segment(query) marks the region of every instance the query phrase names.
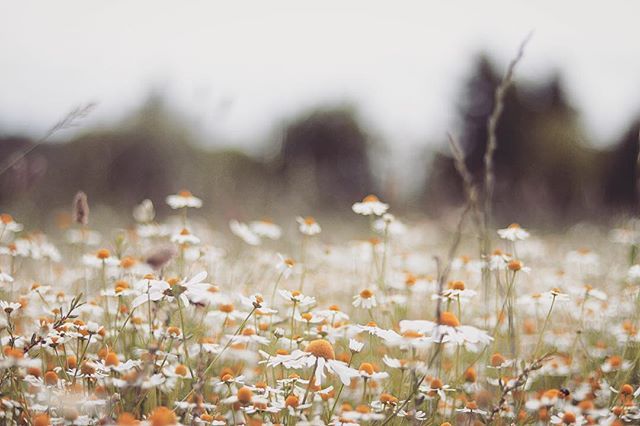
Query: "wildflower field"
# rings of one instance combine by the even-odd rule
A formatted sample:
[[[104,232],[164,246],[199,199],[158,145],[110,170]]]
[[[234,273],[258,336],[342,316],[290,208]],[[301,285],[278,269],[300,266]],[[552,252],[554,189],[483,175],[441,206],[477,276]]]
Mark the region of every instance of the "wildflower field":
[[[110,425],[373,424],[619,425],[640,423],[638,304],[640,265],[634,265],[638,236],[633,224],[596,239],[591,248],[559,242],[557,237],[538,237],[515,223],[482,236],[474,226],[475,210],[465,209],[458,224],[444,231],[432,223],[407,224],[393,215],[390,206],[371,194],[352,206],[354,222],[370,222],[370,232],[338,244],[325,244],[321,224],[311,217],[298,217],[292,233],[269,221],[230,222],[231,234],[208,228],[196,216],[203,202],[186,190],[165,199],[176,214],[159,223],[149,199],[133,209],[133,218],[120,229],[97,231],[89,218],[89,205],[83,192],[77,195],[73,206],[74,224],[56,237],[28,231],[30,226],[4,213],[0,224],[1,392],[1,424],[64,425]]]

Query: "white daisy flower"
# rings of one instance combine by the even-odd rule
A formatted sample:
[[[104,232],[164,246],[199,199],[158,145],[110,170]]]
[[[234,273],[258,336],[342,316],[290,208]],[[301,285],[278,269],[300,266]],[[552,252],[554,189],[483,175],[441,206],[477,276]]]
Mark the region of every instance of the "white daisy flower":
[[[313,217],[309,216],[304,218],[299,216],[299,217],[295,218],[299,225],[299,231],[303,234],[309,236],[313,236],[319,234],[321,231],[321,227]]]
[[[260,237],[250,229],[248,225],[244,223],[233,220],[229,222],[229,226],[233,234],[240,238],[246,243],[250,245],[255,246],[260,245],[261,241]]]
[[[190,192],[186,190],[181,190],[178,194],[166,196],[166,200],[167,204],[173,209],[190,208],[198,208],[202,207],[202,200],[194,196]]]
[[[292,273],[295,266],[295,262],[292,258],[285,257],[279,253],[277,255],[279,260],[276,266],[277,271],[282,275],[282,278],[287,279]]]
[[[270,367],[281,365],[287,369],[292,368],[297,369],[315,367],[315,385],[321,385],[326,372],[337,376],[344,385],[350,385],[351,379],[359,376],[359,372],[341,361],[336,361],[333,346],[326,340],[319,339],[309,342],[304,351],[298,350],[293,351],[290,355],[277,355],[272,357],[267,364]]]
[[[191,233],[187,228],[183,228],[180,232],[175,234],[171,236],[171,241],[177,244],[184,245],[196,245],[200,243],[200,239]]]
[[[352,303],[354,307],[361,307],[364,309],[370,309],[377,306],[377,301],[375,295],[373,291],[369,289],[364,289],[358,294],[353,297],[353,303]]]
[[[361,202],[353,203],[352,209],[355,213],[367,216],[372,215],[380,216],[384,214],[389,209],[389,205],[380,201],[377,196],[373,195],[368,195]]]
[[[281,237],[282,233],[281,229],[279,226],[268,220],[252,221],[249,226],[251,230],[258,236],[263,238],[267,238],[273,240],[277,240]]]
[[[530,234],[517,223],[513,223],[506,228],[498,230],[497,232],[500,238],[514,242],[518,240],[525,240],[530,237]]]

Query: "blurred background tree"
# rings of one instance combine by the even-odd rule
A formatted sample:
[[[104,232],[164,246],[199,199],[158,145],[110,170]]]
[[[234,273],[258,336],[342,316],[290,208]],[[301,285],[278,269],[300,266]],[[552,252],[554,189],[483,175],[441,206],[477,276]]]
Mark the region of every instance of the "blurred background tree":
[[[161,214],[167,212],[164,202],[165,195],[186,188],[201,196],[210,209],[202,212],[210,219],[222,220],[311,213],[348,214],[351,203],[371,192],[394,201],[394,210],[401,210],[411,199],[398,199],[391,189],[398,180],[392,176],[381,182],[380,164],[389,163],[386,153],[373,164],[370,160],[378,147],[351,104],[320,106],[303,112],[284,122],[271,142],[272,156],[251,156],[238,150],[206,148],[192,131],[188,118],[168,106],[160,93],[153,92],[140,108],[116,125],[87,130],[68,141],[46,142],[24,157],[0,177],[0,203],[4,210],[42,225],[58,209],[67,210],[74,193],[81,188],[88,193],[93,206],[102,206],[112,212],[129,214],[131,207],[145,198],[151,198]],[[496,187],[494,201],[497,224],[518,220],[528,225],[563,224],[582,219],[607,220],[613,215],[637,212],[636,166],[640,120],[636,121],[615,145],[600,150],[589,144],[580,125],[579,117],[566,98],[561,77],[556,74],[537,84],[515,83],[507,93],[504,111],[497,128],[498,145],[495,155]],[[467,165],[478,183],[483,181],[483,159],[487,141],[487,120],[493,108],[495,89],[501,77],[486,55],[479,54],[458,97],[458,118],[451,128],[464,149]],[[436,215],[443,214],[465,202],[460,179],[454,167],[445,141],[422,165],[427,174],[419,190],[421,212]],[[32,140],[18,136],[0,138],[0,155],[4,164],[34,144]],[[393,141],[387,141],[387,153],[392,150]]]
[[[305,113],[293,120],[284,131],[278,169],[283,190],[303,200],[309,208],[327,210],[338,208],[347,208],[355,201],[376,190],[369,164],[368,151],[371,148],[369,138],[359,123],[355,110],[348,106],[319,108]]]

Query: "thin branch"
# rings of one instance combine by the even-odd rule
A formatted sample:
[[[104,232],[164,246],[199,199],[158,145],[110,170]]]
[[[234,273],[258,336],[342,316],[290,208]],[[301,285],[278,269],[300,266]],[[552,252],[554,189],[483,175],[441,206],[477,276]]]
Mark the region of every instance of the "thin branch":
[[[478,194],[477,185],[474,183],[472,175],[466,164],[464,152],[459,143],[450,133],[447,133],[448,142],[451,149],[454,161],[454,165],[463,180],[463,185],[468,202],[470,205],[473,212],[473,221],[479,231],[481,228],[481,218],[478,205]]]
[[[508,394],[525,385],[528,380],[529,374],[534,371],[539,369],[543,366],[542,362],[554,354],[552,353],[548,353],[533,361],[529,366],[525,367],[515,380],[509,385],[504,387],[499,401],[496,407],[491,412],[487,420],[486,424],[490,424],[494,419],[506,402]]]
[[[24,151],[10,158],[7,164],[0,168],[0,175],[4,174],[16,164],[40,145],[47,141],[51,136],[60,131],[75,127],[77,125],[92,112],[96,105],[95,103],[89,103],[83,106],[79,106],[74,108],[60,120],[56,123],[47,131],[43,137],[36,141]]]
[[[515,68],[522,58],[527,44],[533,36],[533,32],[530,32],[521,43],[516,56],[512,59],[502,80],[496,89],[494,96],[494,108],[488,120],[488,138],[487,145],[484,157],[485,175],[484,190],[484,240],[485,245],[484,250],[486,255],[489,248],[489,241],[488,230],[492,212],[492,200],[495,180],[493,159],[495,151],[497,147],[497,126],[503,111],[506,94],[512,83]]]

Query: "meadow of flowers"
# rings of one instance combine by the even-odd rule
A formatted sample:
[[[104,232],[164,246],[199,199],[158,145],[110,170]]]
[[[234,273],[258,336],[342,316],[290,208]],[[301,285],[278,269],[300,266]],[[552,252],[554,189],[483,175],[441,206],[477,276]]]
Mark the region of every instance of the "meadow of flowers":
[[[633,223],[594,240],[537,235],[516,224],[492,231],[483,240],[470,220],[449,227],[428,222],[406,223],[392,215],[390,206],[371,195],[352,205],[354,223],[371,225],[358,239],[329,244],[320,223],[311,217],[298,217],[294,228],[264,220],[247,223],[231,221],[229,233],[209,228],[197,215],[203,201],[185,190],[165,199],[176,215],[157,222],[153,205],[148,199],[135,208],[126,229],[104,230],[89,220],[89,204],[81,192],[74,199],[73,223],[55,236],[29,231],[29,225],[3,213],[0,224],[0,344],[0,418],[2,424],[61,425],[196,425],[323,424],[525,425],[640,424],[639,395],[640,337],[638,333],[640,265],[634,265],[640,234]]]

